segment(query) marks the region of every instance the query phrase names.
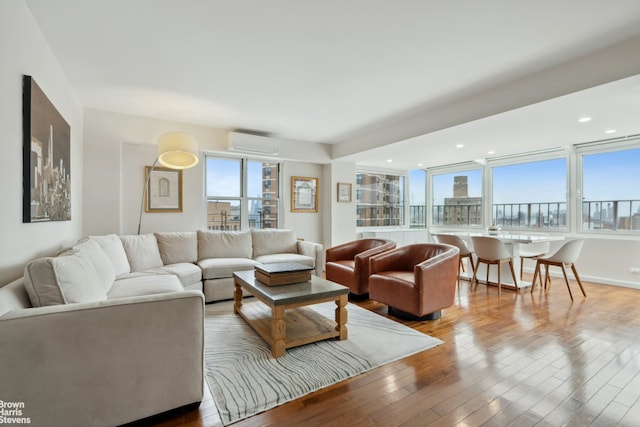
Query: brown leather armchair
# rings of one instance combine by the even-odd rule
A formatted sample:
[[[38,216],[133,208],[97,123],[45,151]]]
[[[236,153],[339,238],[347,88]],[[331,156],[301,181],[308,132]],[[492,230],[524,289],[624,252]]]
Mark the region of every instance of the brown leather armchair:
[[[398,317],[414,320],[430,320],[440,318],[442,309],[453,305],[456,287],[459,259],[459,249],[451,245],[435,243],[423,243],[404,246],[375,256],[370,259],[369,293],[371,299],[387,304],[389,308],[389,313]]]
[[[396,242],[386,239],[368,238],[349,242],[326,249],[326,279],[341,284],[350,288],[350,296],[354,297],[366,297],[368,293],[369,259],[372,256],[396,248]]]

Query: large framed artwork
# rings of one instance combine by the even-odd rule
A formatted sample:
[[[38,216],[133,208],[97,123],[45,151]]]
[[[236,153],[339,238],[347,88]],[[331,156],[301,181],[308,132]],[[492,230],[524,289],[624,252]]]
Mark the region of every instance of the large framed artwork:
[[[292,178],[291,191],[291,212],[318,212],[318,178],[312,178],[293,176]]]
[[[70,155],[70,127],[31,76],[23,75],[23,222],[27,223],[53,221],[71,221],[71,178]]]
[[[156,213],[179,212],[183,212],[182,177],[182,170],[173,169],[162,167],[157,167],[145,166],[145,180],[148,184],[146,195],[145,212]]]

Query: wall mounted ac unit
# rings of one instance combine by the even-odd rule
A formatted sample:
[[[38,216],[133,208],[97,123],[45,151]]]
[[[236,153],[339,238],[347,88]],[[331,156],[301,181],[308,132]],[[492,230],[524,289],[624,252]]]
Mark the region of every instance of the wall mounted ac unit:
[[[228,150],[231,151],[245,153],[274,156],[278,155],[280,151],[280,142],[276,139],[269,137],[246,133],[238,132],[229,132],[227,138]]]

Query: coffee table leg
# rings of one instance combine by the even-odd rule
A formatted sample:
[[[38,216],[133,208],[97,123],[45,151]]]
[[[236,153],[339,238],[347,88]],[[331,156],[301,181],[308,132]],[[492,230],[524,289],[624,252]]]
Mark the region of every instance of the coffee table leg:
[[[346,307],[348,299],[348,295],[346,294],[340,296],[336,301],[337,306],[335,310],[335,321],[337,324],[336,329],[339,333],[338,340],[344,340],[348,338],[348,331],[346,325],[348,318],[348,313]]]
[[[272,308],[272,336],[273,340],[272,347],[272,355],[277,358],[285,355],[285,346],[286,326],[284,318],[285,314],[285,306],[277,306]]]
[[[242,290],[240,284],[238,280],[234,278],[234,314],[238,314],[242,305]]]

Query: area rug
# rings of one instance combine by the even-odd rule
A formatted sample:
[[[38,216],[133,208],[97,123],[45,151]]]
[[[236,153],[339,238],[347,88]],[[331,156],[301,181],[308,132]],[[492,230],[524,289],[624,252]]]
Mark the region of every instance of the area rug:
[[[206,306],[205,330],[205,376],[223,424],[227,425],[295,399],[320,389],[380,366],[441,344],[440,340],[424,334],[352,304],[348,304],[348,340],[328,340],[288,349],[282,358],[272,358],[269,346],[237,315],[233,314],[233,303],[229,301]],[[309,306],[332,320],[336,304],[332,302]]]

